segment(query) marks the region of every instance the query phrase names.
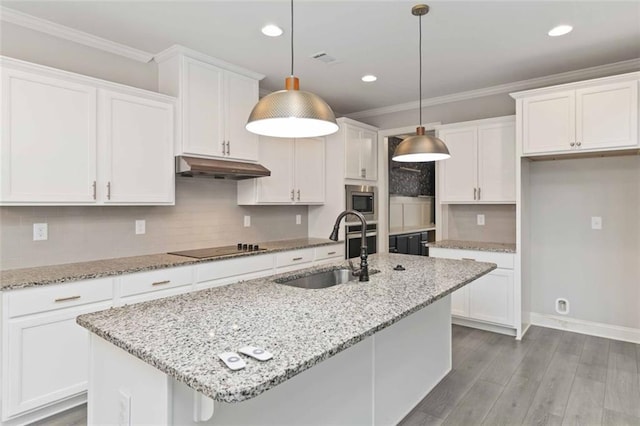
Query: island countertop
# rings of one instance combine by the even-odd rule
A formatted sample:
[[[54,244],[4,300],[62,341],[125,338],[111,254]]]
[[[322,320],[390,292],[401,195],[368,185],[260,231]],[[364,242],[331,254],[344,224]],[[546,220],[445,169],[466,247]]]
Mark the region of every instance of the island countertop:
[[[370,257],[370,268],[380,271],[371,275],[369,282],[361,283],[357,281],[318,290],[308,290],[275,283],[276,278],[298,276],[346,265],[345,260],[289,273],[262,278],[79,316],[76,323],[172,377],[216,401],[239,402],[256,396],[438,300],[495,268],[496,264],[393,254],[377,254]],[[236,371],[228,370],[216,355],[228,351],[235,351],[246,345],[263,347],[273,354],[273,359],[263,363],[248,358],[246,369]],[[397,272],[393,269],[396,264],[402,264],[407,270]]]
[[[466,250],[491,252],[506,253],[516,253],[516,244],[504,243],[484,242],[460,240],[443,240],[435,242],[429,242],[428,247],[436,248]]]

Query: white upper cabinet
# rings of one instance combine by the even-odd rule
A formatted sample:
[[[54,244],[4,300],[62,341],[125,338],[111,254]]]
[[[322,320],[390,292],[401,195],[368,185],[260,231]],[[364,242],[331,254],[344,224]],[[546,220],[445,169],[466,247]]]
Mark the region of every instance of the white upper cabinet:
[[[178,97],[180,106],[178,116],[180,132],[175,149],[175,155],[185,154],[202,157],[212,157],[233,160],[258,161],[258,136],[247,131],[245,125],[253,107],[258,102],[259,88],[259,81],[263,76],[180,46],[174,46],[154,57],[159,64],[159,88],[161,92]]]
[[[638,80],[640,72],[622,75],[511,94],[517,101],[517,116],[522,128],[522,155],[539,155],[543,154],[591,152],[635,148],[639,146],[638,137]]]
[[[337,121],[340,127],[336,137],[342,138],[345,148],[345,178],[347,179],[377,181],[377,129],[371,126],[348,119],[340,117]]]
[[[121,204],[142,202],[157,204],[173,204],[174,196],[173,124],[174,112],[171,104],[110,91],[101,91],[100,96],[104,119],[101,128],[101,144],[105,152],[100,157],[104,166],[100,168],[102,177],[98,180],[107,186],[99,189],[107,191],[103,201],[108,204]]]
[[[0,199],[1,205],[23,205],[174,204],[174,173],[172,149],[174,142],[174,99],[162,95],[8,58],[2,58],[2,101]]]
[[[325,139],[321,137],[297,139],[284,138],[260,137],[259,148],[259,161],[271,171],[272,176],[238,181],[238,204],[243,205],[268,204],[323,204],[325,199]]]
[[[453,124],[438,127],[438,137],[444,141],[451,154],[451,158],[438,163],[439,199],[441,203],[515,203],[515,131],[514,116],[500,118]]]

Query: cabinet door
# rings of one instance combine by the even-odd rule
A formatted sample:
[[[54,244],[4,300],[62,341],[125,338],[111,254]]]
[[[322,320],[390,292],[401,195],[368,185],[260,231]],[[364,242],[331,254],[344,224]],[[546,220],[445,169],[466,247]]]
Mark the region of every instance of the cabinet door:
[[[567,91],[530,97],[523,100],[523,154],[567,151],[572,149],[571,143],[575,143],[575,90]]]
[[[174,204],[173,113],[173,105],[110,91],[102,91],[101,96],[102,121],[101,126],[101,143],[104,143],[104,157],[101,157],[102,173],[100,192],[105,203],[154,204]]]
[[[515,202],[515,166],[516,162],[515,149],[515,123],[500,123],[491,125],[479,126],[478,131],[478,200],[482,202]]]
[[[479,278],[468,285],[469,289],[469,318],[505,325],[513,326],[514,308],[514,302],[513,298],[514,290],[514,284],[513,271],[500,269],[496,269],[488,274]]]
[[[377,181],[377,133],[367,130],[362,130],[360,133],[360,145],[361,167],[364,171],[363,175],[363,179]]]
[[[580,149],[589,149],[627,147],[638,146],[638,81],[613,84],[591,88],[580,89],[576,91],[576,139],[580,144]]]
[[[469,317],[469,284],[451,293],[451,314],[461,317]]]
[[[3,378],[3,394],[6,398],[3,402],[3,417],[11,416],[87,391],[89,348],[89,332],[75,323],[75,317],[81,314],[108,308],[111,302],[89,307],[67,309],[45,316],[39,314],[8,320],[8,357],[6,374]]]
[[[324,138],[306,138],[295,140],[295,160],[294,165],[295,175],[294,179],[296,194],[296,202],[305,203],[323,203],[325,199],[325,142]]]
[[[294,147],[294,143],[293,139],[283,138],[259,137],[259,157],[262,164],[271,171],[270,177],[257,178],[257,201],[260,203],[293,203],[295,193],[293,179]]]
[[[228,143],[227,157],[235,159],[257,161],[258,157],[258,135],[248,132],[245,127],[248,118],[253,108],[258,100],[258,81],[229,72],[225,72],[225,83],[226,87],[225,96],[226,103],[225,138]]]
[[[441,190],[440,199],[444,202],[474,202],[474,191],[477,187],[477,154],[478,150],[477,141],[477,130],[475,126],[471,128],[451,129],[442,130],[438,133],[440,138],[445,142],[451,154],[451,158],[444,161],[440,162],[439,166],[441,182],[440,185]]]
[[[2,76],[1,177],[1,202],[12,203],[94,203],[93,186],[96,179],[96,90],[91,87],[55,78],[49,78],[37,74],[2,68]]]
[[[182,64],[184,72],[182,79],[182,148],[184,153],[189,154],[222,157],[223,153],[224,132],[223,121],[223,95],[224,71],[216,67],[197,61],[185,57]]]
[[[355,127],[346,124],[344,129],[345,135],[345,178],[352,179],[363,179],[363,167],[361,163],[361,158],[360,154],[361,150],[361,130]]]
[[[415,234],[410,234],[407,236],[408,240],[408,254],[415,255],[421,255],[422,253],[420,241],[420,233],[413,233]]]

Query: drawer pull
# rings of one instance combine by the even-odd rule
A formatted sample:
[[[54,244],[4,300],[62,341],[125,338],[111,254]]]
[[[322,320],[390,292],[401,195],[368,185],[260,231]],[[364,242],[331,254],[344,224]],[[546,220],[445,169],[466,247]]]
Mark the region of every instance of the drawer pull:
[[[152,285],[152,286],[156,286],[161,285],[168,284],[172,281],[168,280],[164,280],[164,281],[153,282]]]
[[[336,254],[336,251],[332,251],[327,253],[328,255],[332,255]]]
[[[55,299],[55,301],[56,303],[80,299],[82,297],[79,295],[75,295],[77,296],[73,296],[60,298]]]
[[[470,258],[463,258],[465,257],[461,258],[461,260],[476,261],[476,259]]]
[[[303,257],[298,257],[291,259],[294,261],[298,261],[303,259]]]

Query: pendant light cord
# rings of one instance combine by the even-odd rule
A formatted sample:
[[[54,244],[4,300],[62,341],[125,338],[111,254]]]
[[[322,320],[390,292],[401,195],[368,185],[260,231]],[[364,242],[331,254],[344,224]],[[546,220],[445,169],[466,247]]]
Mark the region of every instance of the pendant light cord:
[[[422,14],[419,17],[419,118],[420,126],[422,126],[422,24],[421,26]]]
[[[293,0],[291,0],[290,4],[291,26],[291,72],[290,76],[294,76],[294,19],[293,17],[294,13],[293,4]]]

